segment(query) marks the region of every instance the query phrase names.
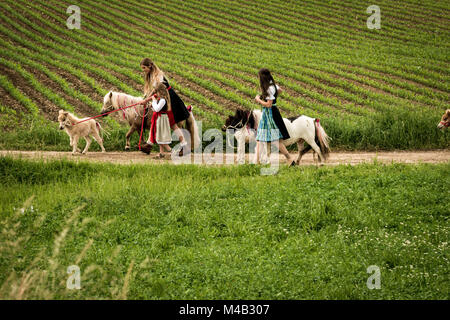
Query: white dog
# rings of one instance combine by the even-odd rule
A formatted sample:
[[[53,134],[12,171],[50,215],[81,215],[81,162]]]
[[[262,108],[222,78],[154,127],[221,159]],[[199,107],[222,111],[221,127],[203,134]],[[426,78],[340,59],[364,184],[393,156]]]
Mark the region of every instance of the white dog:
[[[103,145],[103,140],[99,134],[102,129],[99,123],[92,119],[78,124],[77,123],[88,118],[81,119],[77,118],[72,114],[64,110],[60,110],[58,118],[59,124],[59,129],[64,131],[69,135],[70,139],[70,146],[72,146],[72,152],[73,156],[76,152],[82,151],[77,147],[80,136],[86,140],[86,145],[82,153],[86,154],[92,141],[90,136],[91,134],[100,146],[103,152],[105,152],[105,149]]]

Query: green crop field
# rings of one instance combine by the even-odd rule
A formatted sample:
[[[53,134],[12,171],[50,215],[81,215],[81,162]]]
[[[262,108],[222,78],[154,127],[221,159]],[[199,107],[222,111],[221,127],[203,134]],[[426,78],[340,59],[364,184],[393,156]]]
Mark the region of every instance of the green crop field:
[[[238,107],[259,108],[252,99],[258,92],[257,71],[262,67],[268,67],[285,90],[280,97],[279,106],[285,116],[303,114],[319,118],[333,140],[333,147],[344,149],[416,149],[447,148],[450,144],[448,134],[436,130],[436,125],[449,103],[449,24],[450,1],[377,1],[381,11],[381,29],[369,29],[366,24],[369,15],[366,10],[371,3],[363,1],[221,1],[175,0],[146,2],[130,0],[96,1],[80,1],[81,29],[67,29],[69,1],[41,0],[32,1],[1,1],[0,44],[2,48],[0,58],[1,127],[0,148],[7,149],[69,150],[68,138],[56,129],[57,110],[63,108],[81,116],[98,115],[102,105],[102,97],[111,89],[142,96],[143,79],[139,65],[142,58],[150,57],[165,71],[172,85],[186,102],[193,105],[196,118],[203,121],[203,128],[220,127],[226,117]],[[107,151],[123,149],[126,129],[114,120],[106,119],[104,125],[112,134],[106,142]]]

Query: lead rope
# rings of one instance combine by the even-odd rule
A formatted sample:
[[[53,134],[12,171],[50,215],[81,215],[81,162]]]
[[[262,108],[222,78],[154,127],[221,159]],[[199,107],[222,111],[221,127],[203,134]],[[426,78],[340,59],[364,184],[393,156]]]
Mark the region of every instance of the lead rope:
[[[242,123],[242,118],[235,126],[231,126],[231,125],[226,128],[227,130],[231,128],[236,130],[237,129],[236,127],[240,124],[242,124],[242,130],[245,127],[247,130],[248,132],[248,127],[247,127],[250,117],[253,113],[253,109],[248,113],[247,118],[247,120],[245,124]],[[231,146],[229,142],[229,140],[226,136],[227,145],[232,148],[235,149],[237,149],[237,147]],[[241,129],[240,127],[239,129]]]
[[[141,132],[140,131],[139,146],[138,144],[139,148],[139,151],[141,151],[141,142],[143,131],[144,124],[145,118],[146,109],[147,109],[145,105],[144,106],[144,116],[142,117]]]
[[[148,103],[148,101],[144,100],[143,100],[139,102],[125,107],[114,110],[91,117],[87,118],[83,120],[72,124],[74,126],[78,124],[82,123],[86,121],[107,115],[111,113],[123,110],[128,108],[133,107],[137,105],[140,105]]]

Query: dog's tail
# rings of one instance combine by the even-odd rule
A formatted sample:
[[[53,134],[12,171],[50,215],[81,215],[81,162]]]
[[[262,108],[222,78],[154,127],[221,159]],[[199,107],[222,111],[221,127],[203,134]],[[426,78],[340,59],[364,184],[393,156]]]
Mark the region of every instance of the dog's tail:
[[[314,121],[316,130],[316,139],[318,139],[321,152],[324,156],[325,160],[328,159],[331,150],[329,146],[329,142],[331,139],[326,133],[324,129],[321,126],[318,118],[317,117]]]
[[[192,106],[188,106],[189,116],[186,120],[186,126],[191,136],[191,149],[196,150],[201,144],[198,127],[192,111]]]

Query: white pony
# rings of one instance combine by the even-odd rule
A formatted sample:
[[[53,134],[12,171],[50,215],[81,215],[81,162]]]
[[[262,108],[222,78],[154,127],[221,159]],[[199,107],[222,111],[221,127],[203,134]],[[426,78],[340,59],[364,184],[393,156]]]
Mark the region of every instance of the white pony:
[[[298,157],[295,163],[298,165],[303,155],[312,148],[319,157],[319,162],[326,161],[330,154],[329,140],[331,139],[320,125],[319,120],[305,116],[290,118],[282,118],[285,124],[289,134],[290,138],[286,140],[282,140],[284,145],[287,146],[297,143],[298,149]],[[238,163],[242,165],[245,161],[245,144],[255,140],[256,136],[256,130],[262,115],[261,110],[246,111],[241,109],[237,109],[235,115],[228,117],[222,129],[224,131],[231,129],[235,130],[235,137],[237,141]],[[304,145],[305,141],[308,145],[305,149]]]
[[[150,129],[151,124],[150,122],[152,111],[150,107],[145,110],[143,105],[137,105],[126,109],[118,111],[121,115],[129,124],[130,128],[126,135],[126,143],[125,150],[130,150],[130,137],[135,131],[140,132],[142,125],[142,118],[145,117],[144,122],[144,129]],[[136,97],[124,93],[109,91],[104,97],[103,106],[101,112],[102,114],[128,106],[143,101],[143,97]],[[186,125],[192,139],[188,139],[185,141],[191,141],[191,149],[197,148],[200,144],[200,140],[197,125],[192,111],[189,112],[189,117],[186,121]],[[182,129],[185,121],[182,121],[176,124]]]

